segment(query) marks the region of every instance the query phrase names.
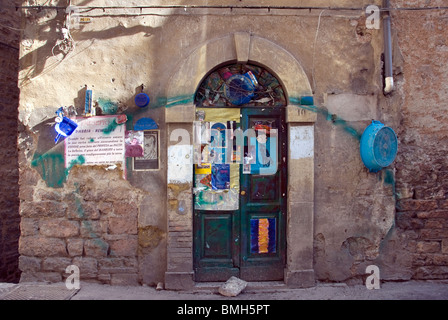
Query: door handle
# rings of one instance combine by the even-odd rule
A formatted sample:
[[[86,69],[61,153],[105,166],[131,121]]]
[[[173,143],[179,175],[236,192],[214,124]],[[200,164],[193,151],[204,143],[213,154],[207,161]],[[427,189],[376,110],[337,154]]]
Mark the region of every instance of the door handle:
[[[244,190],[243,190],[239,193],[243,196],[246,195],[246,191]]]

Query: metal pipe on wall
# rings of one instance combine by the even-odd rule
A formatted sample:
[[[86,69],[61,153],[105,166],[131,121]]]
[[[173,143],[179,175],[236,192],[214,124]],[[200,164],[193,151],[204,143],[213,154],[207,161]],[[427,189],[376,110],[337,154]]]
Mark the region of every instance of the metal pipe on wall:
[[[383,6],[386,10],[384,12],[383,22],[384,40],[384,52],[385,74],[385,80],[384,93],[388,94],[392,92],[394,88],[393,70],[392,57],[392,51],[391,28],[391,20],[389,8],[390,8],[390,0],[383,0]]]

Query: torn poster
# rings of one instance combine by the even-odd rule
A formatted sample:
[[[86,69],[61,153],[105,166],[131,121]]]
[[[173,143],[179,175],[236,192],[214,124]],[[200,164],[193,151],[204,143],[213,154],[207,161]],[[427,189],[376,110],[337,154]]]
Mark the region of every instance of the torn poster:
[[[229,189],[230,187],[230,165],[228,164],[213,164],[212,167],[211,185],[213,190],[220,190]]]
[[[144,155],[144,146],[143,148],[144,138],[143,131],[137,131],[129,130],[131,131],[126,131],[125,136],[125,156],[128,157],[143,157]]]
[[[198,164],[195,165],[195,174],[211,174],[212,171],[211,170],[212,165],[209,163],[201,163],[200,165]]]
[[[239,178],[239,164],[229,164],[230,170],[230,189],[225,189],[213,190],[211,182],[212,174],[195,174],[194,201],[195,201],[194,205],[195,209],[206,210],[213,210],[217,211],[224,210],[238,210],[239,206],[239,187],[240,183]]]

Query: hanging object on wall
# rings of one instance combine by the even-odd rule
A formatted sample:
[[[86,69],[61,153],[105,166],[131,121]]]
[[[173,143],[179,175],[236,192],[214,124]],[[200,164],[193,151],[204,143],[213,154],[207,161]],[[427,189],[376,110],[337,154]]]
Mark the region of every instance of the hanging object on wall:
[[[141,88],[141,92],[135,96],[134,101],[137,106],[141,108],[145,107],[149,104],[150,100],[149,96],[145,93],[143,92],[144,88],[144,87],[143,83],[140,87]]]
[[[136,105],[141,108],[145,107],[149,104],[150,100],[149,96],[145,93],[141,93],[137,94],[134,100]]]
[[[63,112],[63,107],[60,107],[56,112],[57,116],[55,120],[56,123],[55,128],[57,135],[55,138],[55,143],[57,143],[61,137],[62,136],[66,137],[71,135],[76,129],[78,126],[78,124],[72,120],[68,118],[63,115],[64,111]]]
[[[392,128],[386,126],[382,123],[380,121],[372,120],[372,122],[365,130],[361,138],[360,145],[360,152],[363,163],[368,168],[370,172],[378,172],[383,168],[389,166],[394,161],[397,154],[398,144],[396,135]]]
[[[85,102],[85,116],[87,117],[94,116],[96,115],[96,111],[94,106],[93,105],[93,91],[89,89],[86,89]]]

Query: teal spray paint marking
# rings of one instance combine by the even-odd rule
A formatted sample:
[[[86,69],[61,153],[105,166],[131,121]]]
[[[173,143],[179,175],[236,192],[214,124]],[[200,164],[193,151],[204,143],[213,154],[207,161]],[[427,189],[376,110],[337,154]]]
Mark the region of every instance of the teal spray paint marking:
[[[359,141],[361,140],[362,134],[352,127],[348,125],[346,121],[335,114],[331,114],[327,109],[323,108],[319,108],[314,105],[304,105],[300,104],[302,98],[295,98],[294,97],[290,98],[291,105],[292,104],[305,110],[321,114],[324,116],[327,121],[331,121],[335,125],[341,127],[344,131]],[[394,175],[392,170],[388,169],[385,169],[380,171],[379,179],[382,179],[383,183],[387,185],[391,185],[394,198],[397,198]]]
[[[109,125],[104,128],[102,132],[105,134],[109,134],[115,130],[119,125],[115,120],[111,120],[113,121],[110,121]]]
[[[166,106],[167,108],[178,105],[188,104],[192,104],[194,101],[194,95],[182,95],[184,96],[173,97],[175,98],[170,98],[166,99]]]
[[[111,115],[113,115],[117,113],[118,109],[118,104],[107,99],[99,98],[97,101],[99,106],[104,114]]]
[[[99,246],[102,249],[107,251],[109,247],[107,243],[102,239],[93,231],[93,227],[91,221],[85,220],[83,220],[82,223],[85,229],[87,230],[89,238],[92,238],[95,244]],[[85,211],[81,202],[81,196],[79,190],[79,183],[75,182],[74,184],[75,188],[75,206],[76,212],[79,218],[83,219],[87,218],[86,217]]]
[[[382,174],[378,177],[383,181],[384,184],[389,185],[391,186],[394,198],[396,199],[400,196],[396,194],[396,185],[393,170],[389,169],[384,169],[380,171],[381,173]]]
[[[65,181],[70,167],[66,170],[64,166],[64,155],[55,153],[48,153],[36,157],[32,162],[32,167],[39,167],[42,172],[42,177],[49,187],[61,187]],[[362,134],[352,127],[343,119],[334,114],[329,113],[327,109],[318,107],[314,105],[301,105],[301,98],[291,97],[290,99],[290,103],[302,109],[321,114],[325,117],[325,119],[340,127],[346,132],[358,140],[360,140]],[[181,105],[194,103],[194,94],[191,95],[182,95],[168,98],[166,97],[159,97],[153,100],[157,101],[149,107],[152,109],[163,107],[168,108]],[[109,134],[115,130],[120,125],[115,121],[111,121],[108,126],[103,129],[103,134]],[[99,99],[99,104],[112,112],[116,105],[114,103],[104,99]],[[132,125],[132,115],[127,115],[129,120],[125,123],[127,128]],[[139,109],[135,115],[146,111],[143,109]],[[83,160],[81,159],[77,159],[77,163],[82,164]],[[89,142],[95,142],[92,138]]]
[[[189,104],[190,105],[194,103],[194,95],[182,95],[180,96],[172,97],[166,98],[168,97],[158,97],[153,100],[151,100],[150,104],[148,107],[149,109],[168,108],[176,106],[181,105]],[[136,113],[144,113],[146,108],[144,108],[140,110]]]
[[[346,121],[335,114],[331,114],[326,108],[320,108],[314,105],[300,105],[301,98],[296,98],[292,97],[289,102],[293,105],[306,110],[323,115],[327,121],[331,121],[335,125],[340,127],[346,132],[356,139],[360,141],[362,134],[356,130],[356,129],[349,125]]]
[[[214,201],[208,201],[204,199],[204,194],[201,192],[199,192],[197,203],[199,205],[216,205],[224,201],[224,197],[223,196],[219,194],[218,197],[220,199],[218,199]],[[208,190],[208,188],[204,190],[204,191]]]
[[[72,167],[76,165],[85,163],[85,158],[81,155],[76,158],[70,162],[68,168],[65,168],[65,160],[63,154],[51,153],[46,153],[37,157],[31,162],[31,166],[39,168],[41,171],[41,177],[46,183],[48,187],[57,188],[62,187],[65,182],[69,172]]]
[[[70,162],[68,167],[65,170],[65,176],[67,177],[68,175],[70,170],[76,165],[83,165],[85,162],[85,158],[82,154],[75,159]]]
[[[65,160],[63,154],[51,152],[46,153],[41,155],[37,155],[31,162],[31,166],[40,169],[40,173],[42,178],[46,183],[48,187],[55,188],[61,188],[66,180],[65,167]]]
[[[114,131],[117,127],[126,124],[125,126],[127,130],[131,130],[132,128],[132,122],[133,116],[131,115],[126,114],[126,118],[127,118],[126,122],[122,123],[117,123],[116,118],[109,122],[109,124],[101,131],[105,134],[109,134]]]
[[[383,169],[385,170],[382,170],[384,177],[384,183],[392,185],[394,188],[395,186],[395,181],[394,176],[392,170],[388,169]]]

